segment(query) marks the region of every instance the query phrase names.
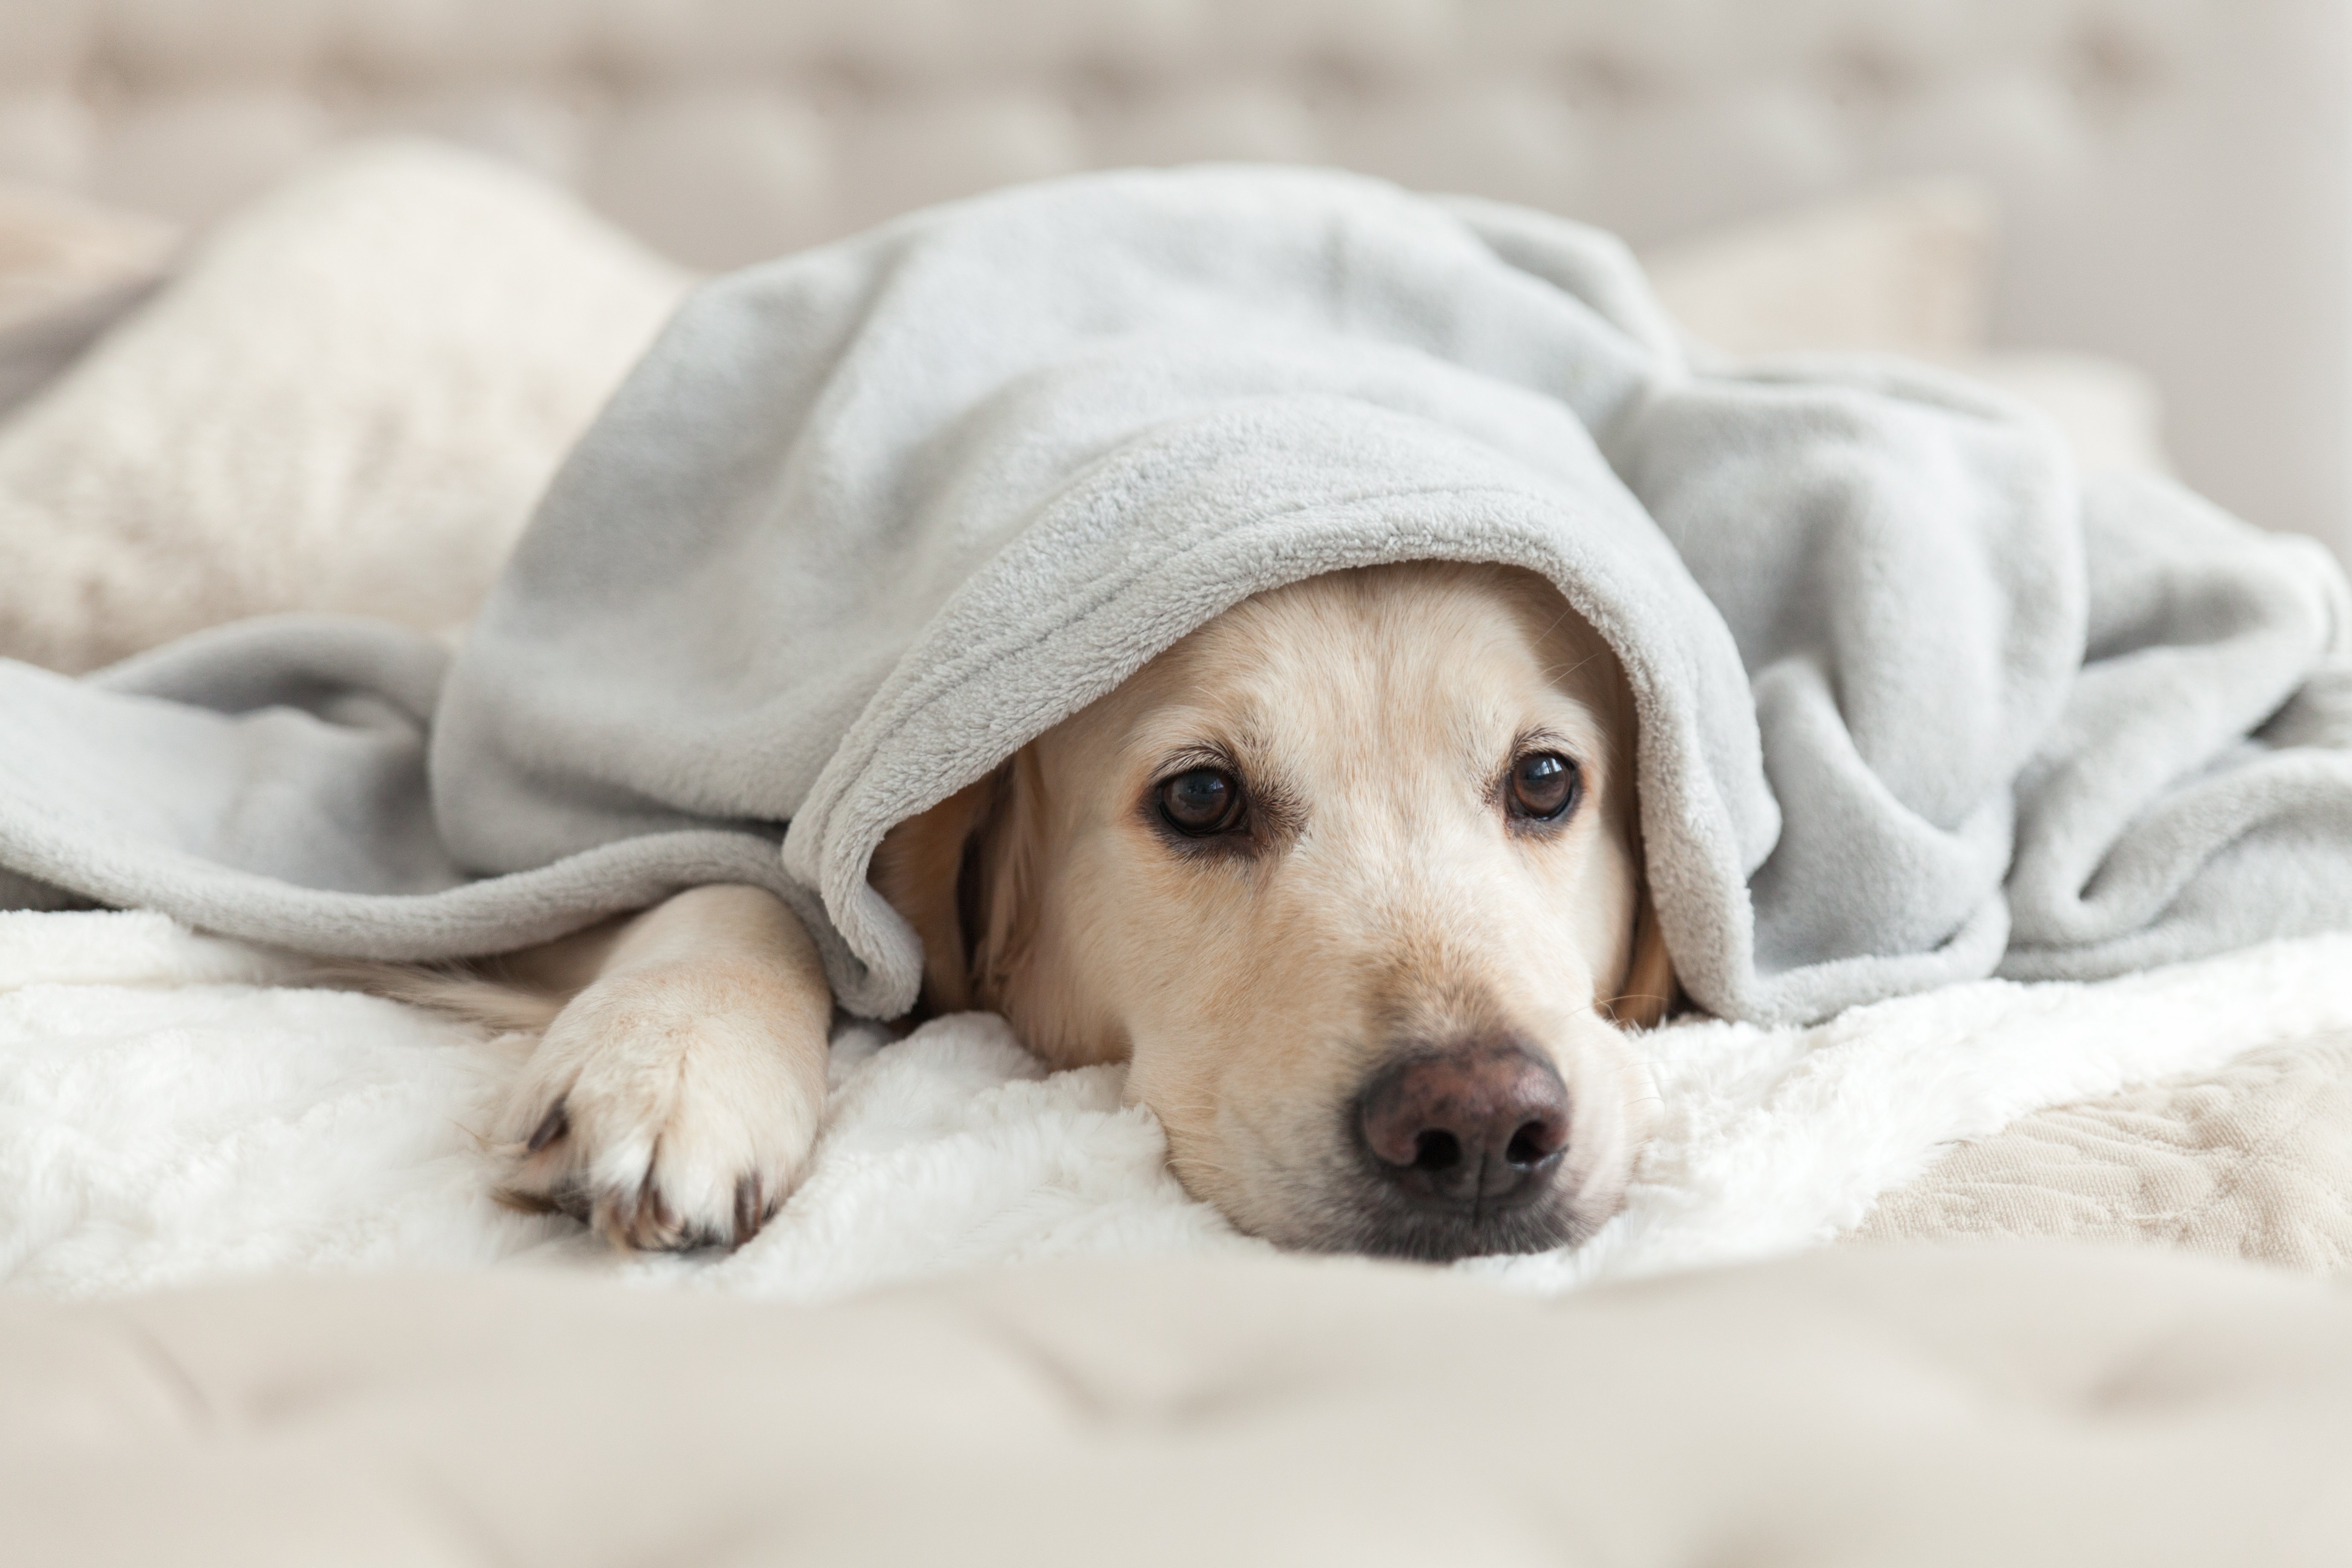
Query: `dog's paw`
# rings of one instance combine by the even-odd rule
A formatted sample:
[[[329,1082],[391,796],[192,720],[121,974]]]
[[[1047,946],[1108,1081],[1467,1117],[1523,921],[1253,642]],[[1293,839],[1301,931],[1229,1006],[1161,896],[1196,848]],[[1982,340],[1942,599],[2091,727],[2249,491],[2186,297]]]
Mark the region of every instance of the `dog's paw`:
[[[500,1196],[517,1207],[572,1215],[620,1247],[651,1250],[739,1245],[754,1236],[797,1184],[807,1163],[823,1110],[826,1041],[807,1037],[806,1009],[777,1005],[776,977],[740,966],[681,962],[607,977],[580,992],[551,1025],[508,1097],[499,1132],[512,1165]]]

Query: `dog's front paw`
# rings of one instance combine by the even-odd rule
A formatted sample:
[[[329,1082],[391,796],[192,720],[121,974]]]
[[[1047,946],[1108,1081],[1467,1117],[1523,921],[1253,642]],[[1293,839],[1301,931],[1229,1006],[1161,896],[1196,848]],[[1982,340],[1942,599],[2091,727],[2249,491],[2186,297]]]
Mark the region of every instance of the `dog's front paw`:
[[[571,1214],[621,1247],[662,1250],[740,1244],[755,1235],[803,1174],[824,1105],[826,1042],[788,998],[776,977],[751,966],[681,962],[607,977],[581,991],[551,1025],[507,1100],[499,1131],[513,1164],[501,1196],[518,1207]]]

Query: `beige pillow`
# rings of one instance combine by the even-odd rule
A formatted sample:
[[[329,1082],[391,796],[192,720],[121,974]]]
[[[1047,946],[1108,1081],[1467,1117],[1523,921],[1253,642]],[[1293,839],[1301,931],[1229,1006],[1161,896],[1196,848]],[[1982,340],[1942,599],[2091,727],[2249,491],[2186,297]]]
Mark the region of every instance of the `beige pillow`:
[[[1738,357],[1827,351],[1888,353],[1935,362],[1989,384],[2040,410],[2054,423],[2085,468],[2130,468],[2167,472],[2160,437],[2160,401],[2151,380],[2133,367],[2086,354],[1992,350],[1987,338],[1993,268],[1999,237],[1996,206],[1988,191],[1966,180],[1911,182],[1780,213],[1655,248],[1643,258],[1660,297],[1693,337],[1713,349]]]
[[[1942,363],[2036,407],[2055,424],[2085,471],[2121,468],[2170,474],[2174,469],[2162,444],[2161,397],[2152,379],[2134,366],[2099,356],[2048,351],[1989,351],[1948,357]]]
[[[79,302],[83,298],[157,277],[182,237],[174,226],[143,216],[94,205],[53,191],[0,180],[0,333]]]
[[[100,207],[47,190],[0,180],[0,416],[19,405],[62,371],[85,347],[156,287],[181,237],[175,226],[142,216]]]
[[[1998,237],[1994,203],[1983,189],[1960,180],[1907,184],[1776,214],[1649,251],[1643,258],[1661,299],[1693,336],[1727,353],[1742,356],[1823,350],[1878,351],[1937,357],[1977,352],[1985,345],[1992,261]]]
[[[0,653],[79,672],[223,620],[296,608],[374,614],[435,631],[462,623],[498,569],[557,463],[691,280],[535,177],[429,142],[366,144],[331,156],[203,238],[165,285],[0,428]]]

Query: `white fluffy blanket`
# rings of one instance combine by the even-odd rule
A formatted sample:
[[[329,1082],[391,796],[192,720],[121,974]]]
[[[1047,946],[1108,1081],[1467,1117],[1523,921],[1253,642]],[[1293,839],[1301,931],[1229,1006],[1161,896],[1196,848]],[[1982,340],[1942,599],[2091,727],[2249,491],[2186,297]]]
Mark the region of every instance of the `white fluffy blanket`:
[[[1120,1068],[1047,1073],[989,1016],[941,1019],[897,1042],[869,1025],[846,1029],[835,1045],[835,1096],[809,1181],[763,1234],[734,1255],[630,1260],[603,1249],[568,1222],[510,1215],[488,1197],[496,1171],[476,1135],[526,1039],[499,1040],[373,996],[289,986],[298,960],[186,931],[156,914],[0,913],[0,1281],[58,1295],[109,1294],[247,1271],[541,1263],[807,1300],[989,1262],[1085,1254],[1139,1256],[1255,1247],[1172,1182],[1153,1119],[1120,1104]],[[2352,934],[2294,941],[2095,984],[1978,983],[1857,1009],[1809,1030],[1697,1021],[1645,1037],[1664,1116],[1624,1214],[1579,1253],[1456,1265],[1542,1290],[1604,1277],[1785,1252],[1834,1238],[1957,1140],[1989,1134],[2027,1111],[2222,1063],[2247,1051],[2352,1024]]]

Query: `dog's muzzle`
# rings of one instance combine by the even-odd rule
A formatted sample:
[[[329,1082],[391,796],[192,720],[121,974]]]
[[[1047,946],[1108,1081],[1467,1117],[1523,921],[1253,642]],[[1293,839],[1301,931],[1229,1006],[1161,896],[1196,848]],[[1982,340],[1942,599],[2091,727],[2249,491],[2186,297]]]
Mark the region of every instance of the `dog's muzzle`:
[[[1566,1242],[1575,1228],[1560,1189],[1569,1141],[1570,1106],[1565,1084],[1549,1060],[1515,1039],[1475,1041],[1407,1056],[1374,1073],[1356,1100],[1356,1142],[1370,1188],[1361,1227],[1349,1245],[1364,1251],[1440,1261],[1483,1253],[1542,1250]]]

